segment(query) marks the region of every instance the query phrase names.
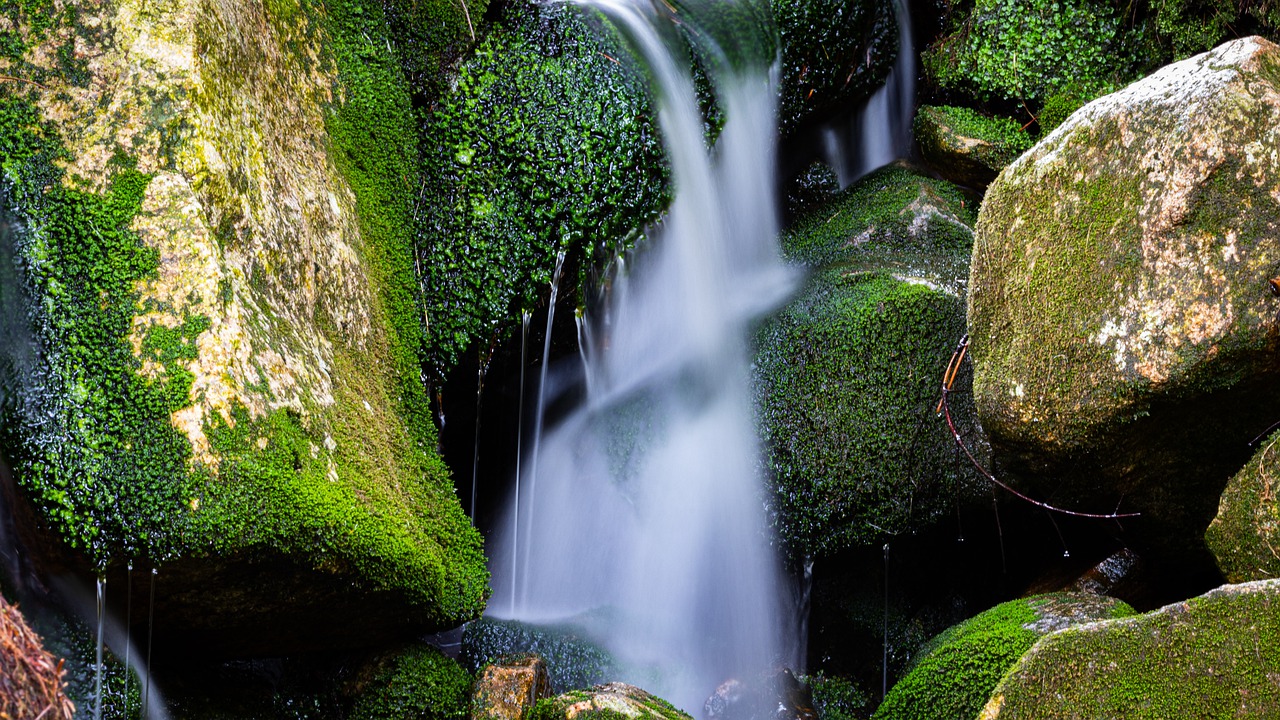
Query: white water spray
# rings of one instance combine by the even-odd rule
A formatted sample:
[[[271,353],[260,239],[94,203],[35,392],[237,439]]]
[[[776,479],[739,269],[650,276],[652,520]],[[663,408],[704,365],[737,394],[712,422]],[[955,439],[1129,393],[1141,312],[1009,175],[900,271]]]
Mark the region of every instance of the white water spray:
[[[525,527],[495,543],[495,594],[507,596],[502,583],[516,576],[521,587],[513,616],[534,622],[593,616],[592,630],[617,658],[635,670],[632,680],[695,714],[718,684],[729,678],[753,679],[784,657],[777,562],[768,537],[749,387],[747,333],[750,322],[786,299],[795,279],[778,258],[774,192],[776,77],[772,26],[766,9],[752,2],[718,3],[714,10],[738,33],[754,33],[755,48],[729,48],[730,39],[711,33],[721,45],[703,47],[726,123],[710,152],[687,61],[673,59],[671,47],[679,44],[673,21],[696,27],[688,2],[674,19],[661,5],[613,0],[583,0],[603,12],[629,37],[657,85],[660,119],[678,193],[667,218],[618,283],[604,315],[609,322],[581,334],[596,344],[587,350],[588,397],[581,407],[546,433],[528,462],[529,489],[508,509]]]

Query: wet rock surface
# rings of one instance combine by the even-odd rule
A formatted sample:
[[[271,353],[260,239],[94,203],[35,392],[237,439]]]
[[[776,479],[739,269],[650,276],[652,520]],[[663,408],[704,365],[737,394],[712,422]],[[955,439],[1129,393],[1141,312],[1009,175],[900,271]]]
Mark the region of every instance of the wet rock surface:
[[[1248,440],[1275,418],[1268,400],[1280,386],[1276,321],[1279,305],[1268,280],[1280,273],[1280,153],[1280,49],[1266,40],[1249,37],[1172,65],[1119,92],[1091,102],[1001,173],[987,193],[977,227],[968,302],[977,413],[1005,470],[1053,504],[1099,513],[1130,509],[1144,515],[1125,527],[1168,560],[1182,553],[1205,554],[1198,537],[1213,515],[1224,481],[1248,460]]]
[[[551,690],[546,664],[541,657],[531,653],[503,657],[483,668],[479,673],[474,686],[471,717],[486,720],[523,720],[530,715],[538,701],[550,696]]]

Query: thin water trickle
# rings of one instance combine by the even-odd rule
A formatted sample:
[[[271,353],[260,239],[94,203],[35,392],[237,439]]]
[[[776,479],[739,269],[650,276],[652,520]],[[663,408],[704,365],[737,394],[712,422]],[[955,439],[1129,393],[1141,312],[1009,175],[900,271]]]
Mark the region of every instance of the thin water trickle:
[[[516,456],[517,460],[514,481],[514,495],[511,531],[514,557],[520,557],[519,536],[520,518],[519,514],[520,502],[520,469],[523,464],[522,445],[524,422],[525,372],[527,360],[526,355],[529,324],[532,314],[527,310],[522,312],[521,351],[518,408]],[[510,566],[510,593],[509,614],[514,617],[516,609],[517,574],[518,564],[513,562]]]
[[[105,595],[106,577],[99,575],[96,582],[96,601],[97,625],[95,663],[94,720],[101,720],[103,700],[104,640],[106,620]]]
[[[623,676],[694,712],[720,683],[732,677],[752,679],[792,653],[792,623],[784,622],[780,567],[767,530],[749,385],[747,333],[751,323],[789,296],[796,277],[779,259],[774,184],[776,133],[776,33],[764,2],[681,2],[679,12],[665,3],[586,0],[582,3],[601,12],[628,38],[656,84],[660,120],[677,194],[662,225],[646,233],[647,243],[616,279],[605,306],[591,315],[599,325],[581,332],[589,386],[582,405],[552,426],[536,430],[533,455],[525,459],[530,482],[507,508],[518,529],[494,541],[495,586],[518,573],[521,593],[513,615],[527,621],[571,620],[601,641],[624,666]],[[713,150],[706,148],[703,119],[688,68],[688,37],[698,43],[726,120]],[[540,387],[538,418],[545,412],[545,396]],[[714,26],[699,23],[709,14],[717,17]]]
[[[475,425],[473,451],[473,457],[470,504],[470,517],[474,525],[476,515],[478,466],[479,458],[482,400],[485,380],[492,355],[491,354],[479,364],[477,376]]]
[[[543,411],[545,407],[548,372],[553,325],[561,275],[566,253],[562,248],[557,255],[550,287],[550,292],[538,391],[537,410],[534,426],[532,455],[529,477],[529,489],[527,495],[528,512],[526,513],[523,561],[520,566],[525,569],[525,574],[521,581],[521,607],[528,607],[529,577],[528,571],[534,541],[535,500],[537,496],[540,450],[543,428]]]
[[[125,651],[124,665],[126,669],[131,668],[131,651],[130,630],[131,624],[132,578],[133,564],[131,560],[126,564],[126,611],[123,624]],[[124,682],[124,697],[127,710],[129,699],[130,673],[126,670]]]
[[[836,172],[842,188],[874,170],[910,154],[912,145],[910,129],[915,107],[915,85],[917,69],[917,56],[913,45],[910,15],[906,0],[893,0],[893,7],[898,29],[898,51],[896,60],[883,85],[871,96],[849,124],[828,128],[825,139],[828,161]]]
[[[154,620],[155,592],[158,576],[158,568],[152,568],[151,575],[148,620],[147,659],[146,663],[148,668],[152,668],[152,655]],[[150,703],[151,685],[150,673],[148,673],[145,682],[142,717],[151,717],[151,707]]]

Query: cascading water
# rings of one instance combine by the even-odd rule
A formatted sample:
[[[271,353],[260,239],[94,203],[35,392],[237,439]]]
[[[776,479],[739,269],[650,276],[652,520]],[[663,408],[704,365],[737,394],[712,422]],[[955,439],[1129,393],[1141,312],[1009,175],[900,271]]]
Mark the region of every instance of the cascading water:
[[[910,129],[915,106],[915,85],[917,69],[917,55],[913,45],[910,15],[905,0],[893,0],[893,6],[898,29],[898,49],[897,58],[884,83],[868,100],[849,127],[829,128],[826,135],[828,161],[838,174],[841,186],[846,186],[874,170],[910,154],[912,141]]]
[[[594,634],[651,690],[695,712],[719,683],[731,677],[751,678],[778,662],[784,654],[777,561],[768,536],[749,388],[747,335],[749,324],[788,296],[795,279],[778,258],[774,193],[776,76],[776,44],[767,5],[748,2],[672,6],[617,0],[583,0],[606,15],[630,39],[654,82],[677,194],[668,216],[615,286],[602,322],[581,335],[595,340],[587,352],[587,400],[545,434],[537,451],[525,461],[531,488],[508,508],[507,528],[517,515],[522,528],[495,539],[493,578],[497,597],[507,597],[520,585],[513,616],[530,622],[589,617]],[[694,36],[727,120],[710,152],[687,59],[672,58]],[[713,29],[697,24],[699,10],[714,11],[719,21]]]

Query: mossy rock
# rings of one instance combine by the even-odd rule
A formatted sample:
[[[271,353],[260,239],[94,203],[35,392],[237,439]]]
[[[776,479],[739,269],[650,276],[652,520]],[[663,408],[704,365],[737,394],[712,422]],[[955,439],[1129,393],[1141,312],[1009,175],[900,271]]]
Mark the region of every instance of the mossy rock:
[[[968,108],[945,106],[941,107],[923,106],[918,111],[913,124],[914,133],[924,159],[944,177],[953,182],[976,188],[985,187],[1003,168],[1032,146],[1031,136],[1014,120],[1002,117],[988,117]]]
[[[1066,627],[1099,620],[1127,617],[1135,613],[1127,604],[1111,598],[1082,593],[1055,593],[1005,602],[949,629],[929,642],[906,676],[895,684],[873,716],[873,720],[965,720],[975,718],[1006,671],[1044,635]]]
[[[979,717],[983,720],[1011,720],[1052,717],[1067,720],[1105,717],[1138,720],[1179,717],[1273,717],[1280,713],[1280,688],[1275,679],[1280,673],[1280,580],[1223,586],[1204,595],[1139,616],[1071,627],[1040,639],[1003,677]]]
[[[1143,517],[1125,527],[1166,558],[1203,548],[1200,538],[1216,509],[1224,481],[1247,461],[1249,439],[1274,419],[1273,398],[1280,384],[1274,317],[1280,307],[1267,282],[1280,273],[1280,199],[1280,47],[1253,37],[1168,67],[1125,89],[1092,102],[1003,171],[987,192],[977,227],[968,301],[975,397],[981,423],[1009,475],[1057,505],[1091,512],[1140,511]]]
[[[468,624],[463,634],[462,651],[464,662],[475,672],[505,656],[522,653],[535,653],[545,662],[552,692],[557,693],[590,687],[603,682],[616,671],[615,662],[607,652],[576,629],[568,626],[542,626],[516,621],[484,618]]]
[[[1245,467],[1230,480],[1220,499],[1217,514],[1206,531],[1205,540],[1226,580],[1236,583],[1280,577],[1280,505],[1276,498],[1278,479],[1275,464],[1278,459],[1280,434],[1272,434]]]
[[[549,287],[560,251],[569,255],[569,267],[582,267],[594,253],[603,258],[625,243],[632,232],[655,219],[669,201],[667,170],[653,108],[646,93],[643,76],[621,41],[598,26],[596,34],[576,9],[566,5],[511,6],[504,25],[493,30],[461,66],[456,84],[428,117],[423,147],[425,184],[420,195],[426,226],[418,254],[422,270],[431,369],[442,375],[468,347],[487,348],[495,336],[509,331],[522,309],[531,309]]]
[[[135,588],[160,567],[155,619],[158,642],[208,651],[279,653],[311,644],[362,644],[403,632],[452,626],[480,614],[488,592],[481,538],[462,513],[441,457],[421,373],[422,331],[414,277],[413,194],[420,160],[409,92],[385,33],[380,3],[357,0],[214,4],[181,1],[163,11],[132,0],[118,0],[55,14],[52,3],[32,2],[27,10],[48,22],[23,24],[24,54],[3,71],[24,79],[0,84],[0,196],[12,221],[5,255],[14,257],[23,301],[29,344],[4,345],[0,384],[8,388],[0,422],[5,450],[40,526],[60,538],[32,540],[55,565],[103,572],[122,588],[126,562],[135,561]],[[94,60],[70,69],[57,59],[68,55]]]
[[[971,237],[971,217],[959,193],[945,182],[926,179],[902,167],[889,167],[853,185],[830,206],[816,210],[782,240],[789,258],[817,267],[802,293],[758,331],[755,370],[758,416],[772,482],[777,529],[783,543],[796,555],[822,555],[921,525],[955,508],[956,501],[986,487],[967,466],[958,463],[952,434],[934,412],[947,361],[965,329],[962,280]],[[967,403],[958,392],[952,404],[958,419],[966,416]]]
[[[1071,84],[1081,82],[1093,84],[1127,82],[1136,77],[1138,63],[1133,51],[1140,36],[1125,20],[1123,8],[1107,0],[976,0],[970,10],[955,17],[951,29],[921,54],[925,76],[938,87],[967,94],[979,100],[1014,100],[1039,103]]]
[[[779,122],[785,136],[803,125],[820,122],[870,96],[884,81],[898,53],[898,28],[892,3],[867,0],[770,0],[782,46],[782,59]]]
[[[347,718],[351,720],[464,720],[470,716],[470,696],[473,678],[458,662],[444,655],[434,647],[422,645],[409,648],[390,659],[363,690]]]
[[[663,700],[635,686],[618,682],[613,682],[588,689],[571,691],[539,702],[530,716],[530,720],[648,720],[691,720],[690,716]]]

